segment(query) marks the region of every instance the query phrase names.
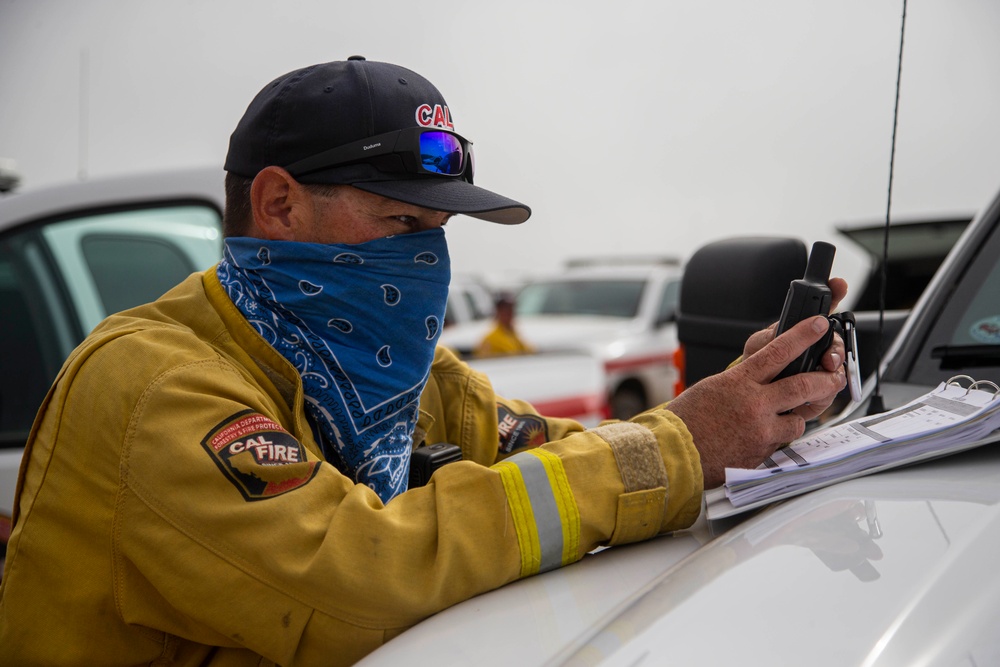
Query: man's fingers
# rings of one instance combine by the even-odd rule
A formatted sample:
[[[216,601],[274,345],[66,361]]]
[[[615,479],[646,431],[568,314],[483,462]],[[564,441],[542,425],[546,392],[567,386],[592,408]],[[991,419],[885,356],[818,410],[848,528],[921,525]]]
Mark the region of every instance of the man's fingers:
[[[806,423],[805,419],[793,412],[789,412],[778,417],[774,442],[779,443],[786,443],[794,441],[804,433]]]
[[[765,346],[773,338],[777,325],[776,321],[767,328],[751,335],[745,344],[743,357],[747,358]],[[841,278],[831,278],[828,284],[831,290],[831,303],[830,314],[834,313],[847,294],[848,288],[847,282]],[[824,359],[824,368],[832,371],[837,364],[832,358],[828,360],[829,352]],[[840,363],[845,358],[843,352],[843,344],[838,352],[840,356]]]
[[[831,305],[830,314],[835,313],[841,301],[846,297],[848,290],[847,282],[843,278],[834,277],[827,282],[831,290]]]
[[[842,368],[833,373],[822,371],[797,374],[774,382],[767,387],[775,392],[774,405],[779,412],[787,411],[808,404],[821,404],[825,407],[828,402],[846,385],[846,376]]]
[[[745,344],[743,356],[745,358],[750,357],[762,348],[774,338],[774,333],[777,327],[777,321],[765,329],[755,332],[750,336]]]
[[[775,338],[756,353],[743,362],[756,380],[762,383],[769,382],[789,364],[819,340],[828,330],[831,322],[824,316],[817,316],[801,321],[783,334]]]
[[[821,364],[823,369],[831,372],[835,371],[843,364],[846,357],[846,349],[843,340],[839,334],[833,336],[832,342],[830,346],[824,353],[821,359]]]

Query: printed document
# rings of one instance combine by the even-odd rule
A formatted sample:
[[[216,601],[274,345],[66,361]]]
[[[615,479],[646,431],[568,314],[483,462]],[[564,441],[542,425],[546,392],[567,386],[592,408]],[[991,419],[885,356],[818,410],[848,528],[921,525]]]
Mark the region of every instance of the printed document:
[[[976,383],[970,388],[949,381],[900,408],[883,413],[864,417],[813,432],[780,449],[756,469],[726,469],[725,497],[717,493],[709,495],[709,518],[725,516],[844,479],[969,448],[1000,427],[1000,393],[990,384],[989,390],[973,388],[987,383]]]

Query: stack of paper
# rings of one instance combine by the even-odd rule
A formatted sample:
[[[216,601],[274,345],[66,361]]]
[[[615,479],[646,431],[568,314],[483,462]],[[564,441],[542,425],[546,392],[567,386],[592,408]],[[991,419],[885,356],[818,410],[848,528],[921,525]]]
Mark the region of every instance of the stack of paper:
[[[951,381],[898,409],[853,420],[813,432],[780,449],[757,469],[727,469],[724,493],[715,492],[708,495],[708,518],[727,516],[845,479],[959,451],[982,444],[987,435],[1000,428],[1000,394],[992,383],[975,383],[968,388]],[[989,391],[977,388],[989,385]]]

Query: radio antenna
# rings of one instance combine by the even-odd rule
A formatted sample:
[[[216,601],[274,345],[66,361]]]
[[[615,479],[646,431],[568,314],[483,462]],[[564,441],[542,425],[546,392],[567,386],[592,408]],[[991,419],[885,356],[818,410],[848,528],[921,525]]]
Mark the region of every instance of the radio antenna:
[[[891,144],[887,199],[883,244],[883,253],[880,272],[879,319],[877,338],[877,362],[875,366],[876,380],[875,388],[867,409],[869,415],[884,412],[884,403],[881,393],[881,366],[883,353],[884,321],[888,266],[888,252],[890,225],[890,217],[894,171],[894,163],[898,117],[905,29],[907,0],[903,1],[897,70]]]

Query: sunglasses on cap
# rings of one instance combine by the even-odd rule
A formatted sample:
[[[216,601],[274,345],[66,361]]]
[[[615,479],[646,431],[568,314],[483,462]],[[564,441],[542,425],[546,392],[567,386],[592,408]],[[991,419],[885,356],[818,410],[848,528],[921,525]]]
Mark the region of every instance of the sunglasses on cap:
[[[330,149],[287,165],[285,169],[296,178],[317,171],[360,162],[370,163],[383,171],[403,171],[416,174],[428,174],[462,178],[472,184],[474,172],[474,160],[471,142],[452,132],[433,128],[413,127],[367,138]]]

